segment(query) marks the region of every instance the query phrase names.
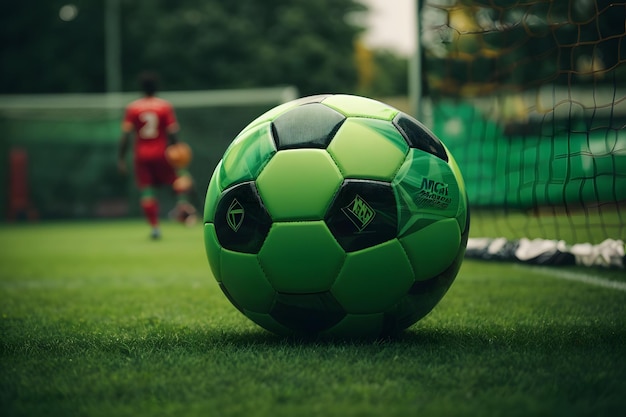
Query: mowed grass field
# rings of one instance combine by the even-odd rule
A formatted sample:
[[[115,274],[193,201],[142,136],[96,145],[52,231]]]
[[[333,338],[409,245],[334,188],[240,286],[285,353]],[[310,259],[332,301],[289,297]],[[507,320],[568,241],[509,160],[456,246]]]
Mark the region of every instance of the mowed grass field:
[[[228,302],[211,275],[204,253],[202,226],[188,228],[165,222],[162,241],[149,241],[147,226],[140,221],[126,221],[0,225],[0,415],[7,416],[377,416],[617,416],[626,413],[626,273],[578,268],[542,268],[466,260],[449,292],[432,312],[397,338],[371,341],[306,341],[277,337],[251,323]]]

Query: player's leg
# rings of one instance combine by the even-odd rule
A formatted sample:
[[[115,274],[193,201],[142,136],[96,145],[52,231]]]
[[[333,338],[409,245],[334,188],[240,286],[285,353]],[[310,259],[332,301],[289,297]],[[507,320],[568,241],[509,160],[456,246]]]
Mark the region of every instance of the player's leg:
[[[159,163],[158,169],[153,170],[156,183],[171,186],[176,195],[177,199],[177,203],[174,209],[170,212],[169,217],[184,224],[191,225],[197,221],[196,209],[190,201],[190,194],[193,189],[193,181],[188,171],[184,169],[177,170],[171,166],[165,157]]]
[[[161,236],[159,225],[159,208],[158,201],[155,195],[155,191],[153,187],[148,186],[140,189],[140,202],[144,215],[151,227],[151,233],[150,237],[153,239],[159,239]]]
[[[193,188],[193,180],[189,172],[183,168],[176,171],[176,179],[172,182],[172,187],[177,197],[176,214],[175,216],[178,221],[186,224],[187,225],[194,225],[197,221],[197,212],[190,199]]]
[[[193,181],[189,172],[185,169],[175,169],[165,161],[160,172],[160,182],[171,186],[176,196],[177,200],[176,206],[169,212],[169,217],[174,220],[188,225],[192,225],[196,223],[197,219],[196,209],[191,202],[190,195],[193,189]]]
[[[136,161],[135,168],[136,179],[140,194],[140,205],[143,211],[145,217],[151,227],[151,232],[150,237],[153,239],[159,239],[161,236],[159,225],[159,206],[154,186],[154,177],[150,163],[140,161]]]

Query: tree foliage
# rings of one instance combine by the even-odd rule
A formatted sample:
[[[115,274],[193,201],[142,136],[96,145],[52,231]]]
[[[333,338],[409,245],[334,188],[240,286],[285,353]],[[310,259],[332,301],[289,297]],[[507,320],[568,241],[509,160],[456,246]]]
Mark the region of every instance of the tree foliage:
[[[353,92],[358,84],[354,52],[355,41],[363,30],[349,18],[352,13],[364,12],[365,7],[355,0],[241,0],[233,1],[211,0],[120,0],[121,67],[122,90],[134,90],[136,73],[147,68],[157,69],[162,74],[166,89],[202,89],[294,85],[304,94],[332,92]],[[30,2],[8,2],[0,18],[2,72],[0,93],[34,93],[101,92],[105,90],[105,0],[80,0],[76,2],[78,13],[74,19],[65,22],[59,16],[59,9],[67,3],[62,0],[39,1],[35,8]]]

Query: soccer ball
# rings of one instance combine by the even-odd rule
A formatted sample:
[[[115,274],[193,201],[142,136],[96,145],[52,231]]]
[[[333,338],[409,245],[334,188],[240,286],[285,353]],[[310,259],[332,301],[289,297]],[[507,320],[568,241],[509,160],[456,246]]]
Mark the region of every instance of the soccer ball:
[[[283,335],[346,337],[376,337],[396,333],[412,325],[432,310],[453,282],[462,262],[469,231],[468,203],[460,170],[445,146],[423,125],[403,112],[375,100],[349,95],[319,95],[299,99],[277,106],[250,123],[231,143],[214,171],[207,190],[204,218],[205,249],[212,272],[224,294],[244,315],[267,330]]]
[[[173,168],[179,169],[186,168],[191,163],[192,157],[192,151],[188,144],[181,142],[177,142],[177,143],[170,145],[166,148],[165,155],[168,162]]]

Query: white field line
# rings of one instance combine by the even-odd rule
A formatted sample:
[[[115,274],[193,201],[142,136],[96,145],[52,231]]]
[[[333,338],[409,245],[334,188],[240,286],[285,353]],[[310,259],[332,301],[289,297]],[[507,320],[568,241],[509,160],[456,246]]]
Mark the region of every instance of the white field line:
[[[521,266],[519,264],[518,267],[522,267],[539,273],[543,275],[559,279],[583,283],[585,284],[592,285],[619,291],[626,291],[626,282],[614,281],[609,280],[583,272],[582,273],[558,269],[558,267]]]

